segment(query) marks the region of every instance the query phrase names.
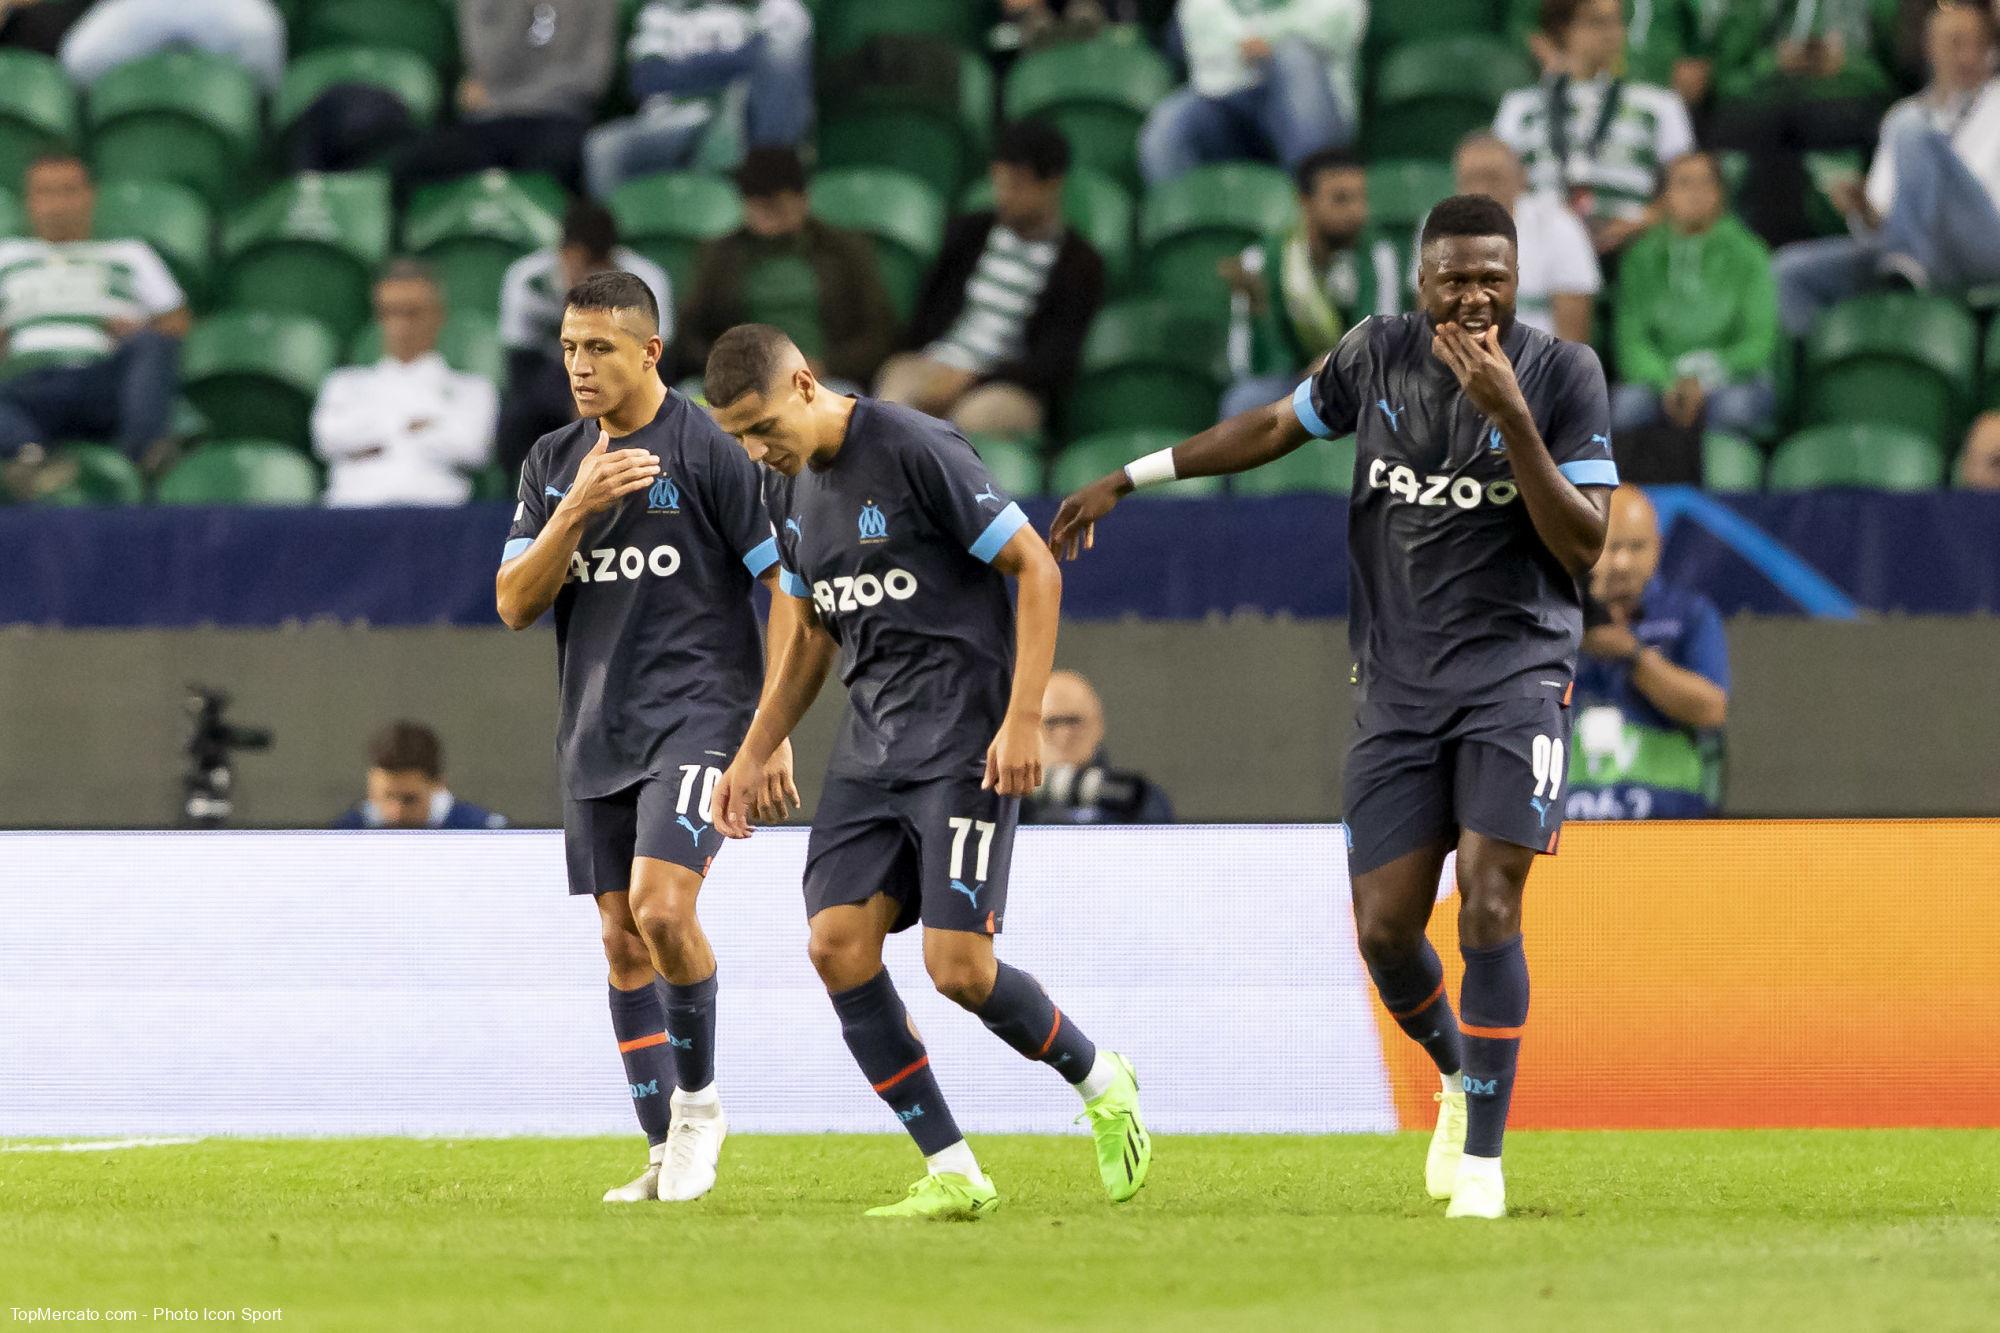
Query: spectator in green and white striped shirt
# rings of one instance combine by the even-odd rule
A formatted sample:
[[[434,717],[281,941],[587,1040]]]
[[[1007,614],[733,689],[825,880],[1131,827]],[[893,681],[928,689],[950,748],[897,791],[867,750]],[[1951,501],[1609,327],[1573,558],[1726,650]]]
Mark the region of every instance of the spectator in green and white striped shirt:
[[[136,462],[167,436],[178,371],[178,340],[189,324],[184,296],[159,256],[142,240],[93,240],[94,185],[82,160],[56,153],[37,159],[26,171],[24,197],[34,237],[0,240],[0,460],[7,460],[9,488],[35,492],[62,484],[45,464],[50,446],[68,440],[113,440]]]

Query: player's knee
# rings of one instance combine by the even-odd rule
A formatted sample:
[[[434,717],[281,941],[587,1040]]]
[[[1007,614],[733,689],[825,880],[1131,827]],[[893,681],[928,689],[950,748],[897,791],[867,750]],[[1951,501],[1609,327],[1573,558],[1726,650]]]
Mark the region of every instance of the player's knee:
[[[1486,948],[1503,943],[1520,932],[1520,894],[1505,877],[1496,875],[1476,884],[1468,884],[1461,878],[1461,900],[1459,916],[1459,935],[1461,944],[1473,948]]]
[[[666,956],[676,956],[692,948],[698,936],[699,928],[693,901],[661,895],[643,900],[634,906],[634,916],[639,932],[653,949]]]
[[[1422,928],[1392,914],[1357,912],[1357,942],[1364,959],[1375,967],[1393,966],[1417,951],[1422,935]]]
[[[614,978],[649,977],[654,969],[644,940],[635,932],[622,924],[606,921],[601,933],[605,956]]]
[[[815,929],[808,942],[808,960],[829,991],[835,992],[861,985],[881,969],[879,958],[872,956],[861,936],[844,931]]]
[[[966,1010],[976,1010],[983,1005],[991,992],[993,981],[991,962],[975,957],[945,957],[927,958],[927,968],[937,992]]]

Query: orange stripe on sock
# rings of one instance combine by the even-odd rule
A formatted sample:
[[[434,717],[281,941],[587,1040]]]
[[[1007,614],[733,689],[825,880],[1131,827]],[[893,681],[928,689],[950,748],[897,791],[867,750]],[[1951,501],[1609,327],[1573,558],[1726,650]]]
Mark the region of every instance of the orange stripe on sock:
[[[618,1048],[621,1053],[626,1053],[667,1043],[667,1033],[662,1032],[618,1043]]]
[[[885,1081],[872,1085],[872,1090],[879,1094],[887,1091],[928,1064],[928,1058],[926,1054]]]
[[[1518,1039],[1524,1034],[1524,1027],[1484,1027],[1461,1023],[1460,1030],[1466,1036],[1493,1039]]]
[[[1061,1026],[1062,1018],[1059,1008],[1053,1009],[1054,1019],[1049,1035],[1042,1046],[1036,1053],[1034,1058],[1038,1060],[1046,1056],[1052,1047]]]
[[[1428,1008],[1445,993],[1445,982],[1441,979],[1434,991],[1417,1006],[1403,1011],[1390,1010],[1392,1017],[1401,1020],[1412,1017]]]

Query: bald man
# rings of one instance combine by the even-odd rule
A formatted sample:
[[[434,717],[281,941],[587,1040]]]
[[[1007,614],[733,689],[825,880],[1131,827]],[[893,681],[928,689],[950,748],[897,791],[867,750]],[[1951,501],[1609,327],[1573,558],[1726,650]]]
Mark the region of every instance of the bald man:
[[[1613,493],[1605,549],[1590,574],[1590,601],[1576,682],[1576,713],[1566,817],[1585,819],[1695,818],[1714,814],[1718,799],[1721,731],[1727,716],[1729,677],[1727,645],[1720,616],[1713,603],[1697,592],[1672,587],[1656,578],[1662,545],[1656,510],[1642,489],[1627,484]]]
[[[1043,698],[1041,750],[1045,776],[1042,786],[1023,803],[1022,822],[1044,824],[1157,824],[1174,822],[1171,804],[1163,791],[1139,773],[1112,768],[1104,748],[1105,724],[1102,702],[1091,682],[1077,671],[1056,670],[1050,676]]]

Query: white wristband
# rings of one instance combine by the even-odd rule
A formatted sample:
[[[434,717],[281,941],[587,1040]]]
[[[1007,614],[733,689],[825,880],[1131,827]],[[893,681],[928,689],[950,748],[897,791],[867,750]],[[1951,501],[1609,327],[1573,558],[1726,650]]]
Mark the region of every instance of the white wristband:
[[[1153,485],[1174,481],[1177,477],[1172,448],[1162,449],[1128,463],[1124,470],[1135,489],[1141,489]]]

